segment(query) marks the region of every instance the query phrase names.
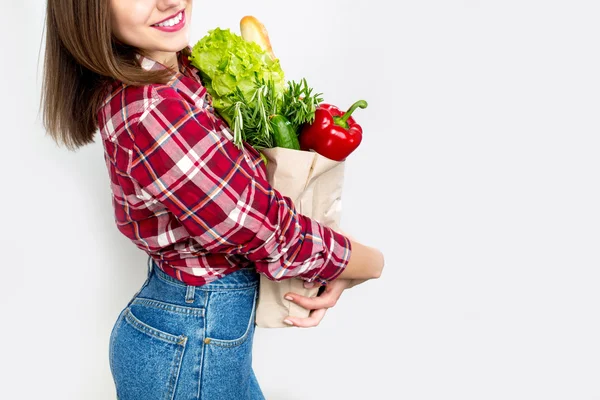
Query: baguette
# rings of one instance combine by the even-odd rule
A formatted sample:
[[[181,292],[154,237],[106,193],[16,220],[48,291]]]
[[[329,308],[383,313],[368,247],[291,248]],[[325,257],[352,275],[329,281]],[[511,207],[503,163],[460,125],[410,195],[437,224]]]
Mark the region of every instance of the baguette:
[[[272,60],[276,58],[273,52],[268,33],[264,25],[253,16],[246,16],[241,19],[240,23],[240,27],[241,35],[243,39],[249,42],[255,42],[263,49],[268,53]]]

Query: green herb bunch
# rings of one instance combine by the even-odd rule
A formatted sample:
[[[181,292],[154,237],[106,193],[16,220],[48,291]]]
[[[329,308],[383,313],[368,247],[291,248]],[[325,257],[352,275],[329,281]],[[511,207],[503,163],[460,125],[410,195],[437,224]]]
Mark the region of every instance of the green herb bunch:
[[[233,116],[232,127],[234,134],[234,143],[241,148],[243,140],[257,149],[275,147],[273,126],[270,122],[275,115],[282,115],[289,121],[294,132],[298,135],[300,127],[304,124],[313,122],[318,105],[323,101],[320,93],[314,93],[304,78],[299,82],[289,81],[283,92],[277,91],[273,81],[267,81],[263,78],[256,76],[254,80],[255,86],[249,97],[238,88],[234,91],[233,104],[226,109],[226,113]]]

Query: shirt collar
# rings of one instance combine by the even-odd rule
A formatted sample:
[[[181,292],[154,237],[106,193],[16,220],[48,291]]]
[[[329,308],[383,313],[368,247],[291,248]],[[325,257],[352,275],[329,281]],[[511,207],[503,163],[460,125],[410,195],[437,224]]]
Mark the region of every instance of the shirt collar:
[[[177,77],[183,75],[192,78],[201,83],[198,74],[198,69],[192,65],[189,59],[181,52],[177,52],[177,57],[179,61],[180,71],[175,72],[173,77]],[[167,69],[167,66],[158,61],[151,58],[143,55],[139,53],[136,53],[136,57],[138,60],[142,68],[149,71],[152,70],[156,70]],[[190,46],[187,48],[191,50]]]

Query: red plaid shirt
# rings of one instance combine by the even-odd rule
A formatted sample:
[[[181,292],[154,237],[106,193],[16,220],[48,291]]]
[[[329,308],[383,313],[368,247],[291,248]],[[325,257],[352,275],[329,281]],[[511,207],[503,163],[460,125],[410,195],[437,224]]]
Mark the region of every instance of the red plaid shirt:
[[[273,281],[296,277],[325,284],[339,275],[347,265],[351,249],[349,240],[344,236],[296,212],[291,200],[272,188],[267,180],[263,162],[258,152],[246,143],[241,151],[233,144],[231,131],[212,109],[210,97],[201,82],[197,69],[179,53],[180,69],[167,84],[156,84],[134,87],[114,80],[109,94],[98,112],[99,128],[105,151],[105,159],[110,177],[115,219],[119,231],[155,260],[160,269],[169,275],[190,285],[201,286],[242,268],[254,268]],[[143,69],[149,70],[167,68],[162,64],[138,54]]]

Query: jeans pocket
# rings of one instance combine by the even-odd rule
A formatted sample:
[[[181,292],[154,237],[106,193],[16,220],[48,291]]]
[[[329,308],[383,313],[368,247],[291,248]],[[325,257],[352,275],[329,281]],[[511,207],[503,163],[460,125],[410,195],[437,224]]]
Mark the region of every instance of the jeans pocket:
[[[210,400],[236,399],[237,400],[264,399],[262,393],[252,369],[252,355],[253,337],[255,328],[254,319],[257,294],[257,286],[253,288],[211,292],[206,310],[207,325],[206,330],[204,361],[200,398]]]
[[[182,334],[178,335],[161,330],[139,319],[134,313],[134,307],[130,306],[123,310],[122,314],[117,321],[110,338],[110,367],[116,387],[117,395],[120,400],[156,400],[171,399],[175,390],[183,357],[187,342],[187,337]]]
[[[257,286],[253,286],[249,288],[218,291],[211,292],[206,310],[206,334],[207,342],[213,345],[225,347],[234,347],[239,346],[245,342],[253,331],[254,325],[254,318],[257,295]]]
[[[213,400],[256,400],[264,398],[252,367],[252,337],[253,329],[240,344],[233,345],[229,342],[211,340],[205,347],[203,372],[201,379],[201,388],[200,399]]]

